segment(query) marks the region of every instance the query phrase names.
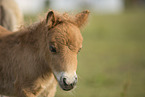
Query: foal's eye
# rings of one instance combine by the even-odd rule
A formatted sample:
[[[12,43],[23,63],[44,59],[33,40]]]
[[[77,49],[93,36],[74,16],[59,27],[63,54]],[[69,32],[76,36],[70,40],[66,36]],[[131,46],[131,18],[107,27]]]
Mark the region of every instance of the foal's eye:
[[[56,52],[56,48],[53,46],[51,46],[49,47],[50,51],[55,53]]]

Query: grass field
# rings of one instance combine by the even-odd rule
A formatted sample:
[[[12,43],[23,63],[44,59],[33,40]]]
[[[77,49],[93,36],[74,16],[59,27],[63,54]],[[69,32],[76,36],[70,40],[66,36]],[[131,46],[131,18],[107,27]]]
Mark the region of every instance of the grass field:
[[[143,11],[128,11],[121,14],[113,15],[98,15],[91,13],[89,21],[89,23],[82,33],[84,38],[83,47],[82,51],[79,53],[78,58],[79,63],[78,64],[78,69],[77,73],[79,78],[78,81],[77,87],[73,90],[69,92],[62,91],[58,86],[58,90],[56,94],[56,97],[145,97],[145,12]]]

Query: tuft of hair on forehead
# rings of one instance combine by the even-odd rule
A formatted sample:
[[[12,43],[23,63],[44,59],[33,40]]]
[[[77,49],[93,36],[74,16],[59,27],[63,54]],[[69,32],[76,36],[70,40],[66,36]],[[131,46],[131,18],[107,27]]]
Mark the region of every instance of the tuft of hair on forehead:
[[[49,28],[53,27],[58,24],[60,23],[67,22],[71,23],[79,27],[79,28],[83,26],[86,22],[88,18],[89,12],[87,9],[86,11],[84,11],[80,13],[79,13],[76,15],[69,15],[68,13],[64,13],[62,14],[56,11],[49,11],[47,14],[46,18],[46,22],[49,27]]]
[[[46,18],[46,22],[49,28],[51,28],[58,24],[65,22],[69,22],[73,23],[74,22],[74,18],[66,13],[63,13],[63,14],[56,11],[49,11],[47,14]]]

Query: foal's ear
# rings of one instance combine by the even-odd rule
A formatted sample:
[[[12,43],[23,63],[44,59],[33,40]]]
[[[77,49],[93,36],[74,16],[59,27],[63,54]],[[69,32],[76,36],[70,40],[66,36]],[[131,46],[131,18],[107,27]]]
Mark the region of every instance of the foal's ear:
[[[49,27],[53,27],[51,26],[55,25],[55,20],[56,22],[55,16],[53,11],[49,11],[46,18],[46,22]]]
[[[84,11],[80,13],[79,13],[74,17],[76,17],[75,21],[78,27],[82,27],[86,22],[88,18],[90,12],[87,10],[85,11]]]

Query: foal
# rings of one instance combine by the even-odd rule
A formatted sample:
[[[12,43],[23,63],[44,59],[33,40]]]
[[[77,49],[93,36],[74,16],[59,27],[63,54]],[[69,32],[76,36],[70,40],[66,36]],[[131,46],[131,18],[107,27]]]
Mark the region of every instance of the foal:
[[[12,34],[0,37],[0,94],[4,95],[20,97],[36,97],[46,89],[48,92],[46,96],[53,97],[55,93],[57,82],[58,82],[61,88],[66,91],[73,89],[77,82],[77,77],[76,73],[77,65],[77,55],[82,47],[82,36],[80,32],[80,28],[86,21],[88,17],[89,11],[84,11],[72,17],[66,14],[61,15],[53,11],[49,11],[45,19],[26,28],[24,28]]]

